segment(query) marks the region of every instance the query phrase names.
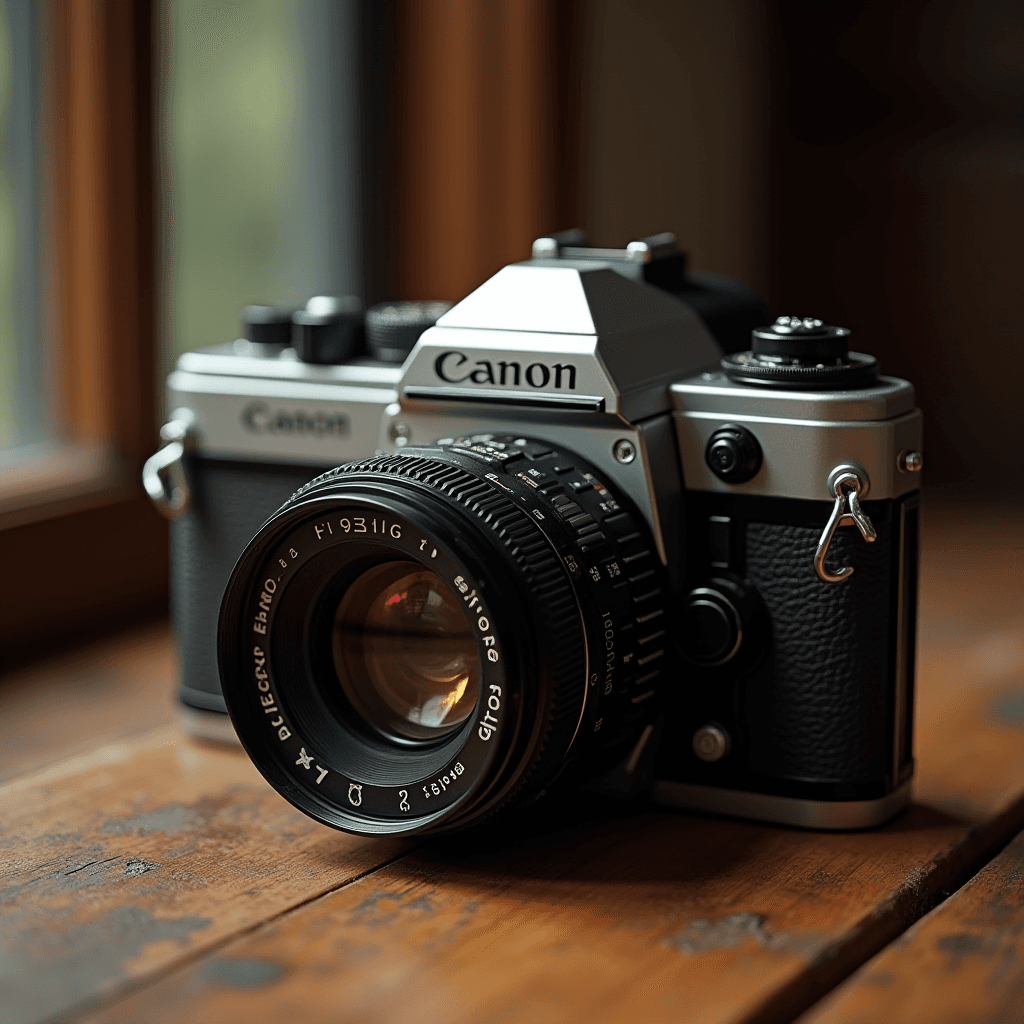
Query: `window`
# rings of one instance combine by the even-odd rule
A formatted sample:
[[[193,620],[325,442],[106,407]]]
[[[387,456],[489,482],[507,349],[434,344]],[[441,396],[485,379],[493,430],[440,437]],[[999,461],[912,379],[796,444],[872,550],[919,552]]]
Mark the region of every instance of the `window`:
[[[0,272],[36,273],[34,289],[0,282],[0,319],[25,315],[4,296],[31,297],[46,280],[33,334],[18,327],[0,342],[0,396],[11,411],[14,390],[29,397],[6,417],[2,443],[22,461],[0,469],[0,559],[19,590],[0,618],[0,649],[33,649],[42,638],[83,632],[166,603],[168,531],[139,485],[141,464],[154,450],[166,364],[183,350],[228,340],[237,332],[238,307],[250,301],[300,302],[312,294],[358,294],[368,303],[387,298],[458,298],[508,260],[526,256],[533,236],[574,223],[572,193],[577,75],[568,42],[575,37],[574,4],[425,4],[418,0],[379,4],[317,0],[255,0],[233,5],[190,0],[7,0],[5,57],[0,57],[0,96],[17,106],[19,11],[38,18],[28,33],[37,51],[36,163],[28,179],[36,189],[35,265],[19,256],[20,163],[8,156],[0,207]],[[25,413],[31,396],[45,396],[48,419]],[[16,337],[44,382],[34,391]],[[20,441],[41,439],[50,445],[33,453]]]
[[[245,4],[216,6],[197,0],[170,0],[165,7],[163,48],[169,70],[162,114],[166,189],[164,197],[166,317],[170,359],[187,350],[237,338],[239,308],[253,302],[299,306],[316,293],[365,295],[360,253],[361,68],[359,38],[370,15],[361,13],[361,5],[333,0],[251,0]]]
[[[4,7],[3,84],[5,128],[0,207],[0,355],[3,395],[3,463],[0,467],[0,558],[17,586],[17,599],[6,602],[0,622],[0,650],[31,649],[42,637],[71,634],[166,601],[167,529],[153,514],[139,484],[139,465],[152,446],[154,433],[152,11],[148,4],[77,0],[8,0]]]
[[[40,8],[33,2],[10,0],[0,7],[0,450],[8,467],[32,457],[30,453],[10,454],[12,449],[41,444],[52,436],[52,416],[48,398],[48,371],[40,314],[41,292],[39,246],[42,240],[39,177],[40,55],[38,51]]]

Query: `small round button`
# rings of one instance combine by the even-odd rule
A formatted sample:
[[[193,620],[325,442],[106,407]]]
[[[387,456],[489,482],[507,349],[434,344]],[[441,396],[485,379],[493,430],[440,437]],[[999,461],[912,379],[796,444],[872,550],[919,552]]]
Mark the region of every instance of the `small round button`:
[[[749,481],[759,472],[763,460],[761,448],[757,440],[751,432],[742,426],[730,424],[716,430],[708,440],[705,455],[707,465],[718,478],[730,484],[739,484]]]
[[[901,452],[898,458],[898,467],[901,472],[913,473],[920,472],[923,467],[923,456],[918,451],[908,451],[906,450]]]
[[[300,361],[315,364],[337,364],[349,359],[356,353],[362,332],[363,320],[362,302],[356,297],[316,296],[309,300],[305,309],[295,312],[292,317],[292,344]]]
[[[290,342],[292,310],[264,305],[248,305],[241,310],[240,317],[243,327],[244,338],[252,345],[266,348],[275,347],[285,348]]]
[[[708,723],[695,732],[692,742],[693,750],[697,757],[706,762],[716,762],[728,754],[730,747],[730,741],[728,733],[721,727],[713,723]]]

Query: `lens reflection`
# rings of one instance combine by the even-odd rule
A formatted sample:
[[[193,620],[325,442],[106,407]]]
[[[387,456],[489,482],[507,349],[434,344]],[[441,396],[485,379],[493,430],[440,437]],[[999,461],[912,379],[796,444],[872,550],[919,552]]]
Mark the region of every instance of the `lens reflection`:
[[[388,735],[421,740],[441,737],[453,731],[472,715],[480,690],[481,665],[477,643],[457,597],[436,574],[413,562],[388,562],[365,571],[348,589],[335,611],[331,649],[338,678],[350,703],[371,725]]]

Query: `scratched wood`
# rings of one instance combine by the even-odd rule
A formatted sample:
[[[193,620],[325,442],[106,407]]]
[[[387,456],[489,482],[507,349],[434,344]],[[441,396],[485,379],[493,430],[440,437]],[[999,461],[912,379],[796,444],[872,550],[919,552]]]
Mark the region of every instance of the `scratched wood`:
[[[1024,832],[963,887],[872,960],[813,1011],[801,1019],[801,1024],[868,1024],[895,1020],[905,1024],[982,1024],[986,1022],[1018,1022],[1024,1019],[1024,961],[1020,949],[1024,928]]]
[[[169,726],[64,762],[0,788],[0,1020],[7,1024],[46,1020],[163,969],[340,885],[398,855],[404,847],[397,841],[365,841],[324,829],[280,800],[240,752],[191,743]]]
[[[1012,523],[959,533],[942,532],[933,521],[926,551],[919,694],[917,804],[882,830],[855,834],[820,834],[660,812],[567,815],[560,829],[522,837],[499,848],[433,844],[289,913],[96,1012],[94,1021],[198,1019],[231,1022],[255,1018],[318,1021],[464,1022],[533,1020],[757,1022],[789,1020],[809,1007],[921,916],[1024,825],[1024,620],[1013,586],[1022,556]]]

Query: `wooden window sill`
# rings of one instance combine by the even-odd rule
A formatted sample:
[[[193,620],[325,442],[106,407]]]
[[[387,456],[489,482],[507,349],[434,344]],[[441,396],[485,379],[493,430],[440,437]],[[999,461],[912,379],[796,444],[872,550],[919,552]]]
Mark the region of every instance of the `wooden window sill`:
[[[66,645],[166,610],[169,563],[169,528],[142,490],[136,474],[117,462],[92,476],[83,474],[75,486],[62,494],[39,492],[19,507],[8,507],[0,517],[0,558],[7,578],[16,582],[4,602],[4,612],[0,619],[0,658],[12,663],[32,658],[47,641]]]
[[[0,531],[67,515],[130,498],[138,491],[137,475],[127,460],[117,457],[109,446],[67,443],[42,443],[0,453]]]

